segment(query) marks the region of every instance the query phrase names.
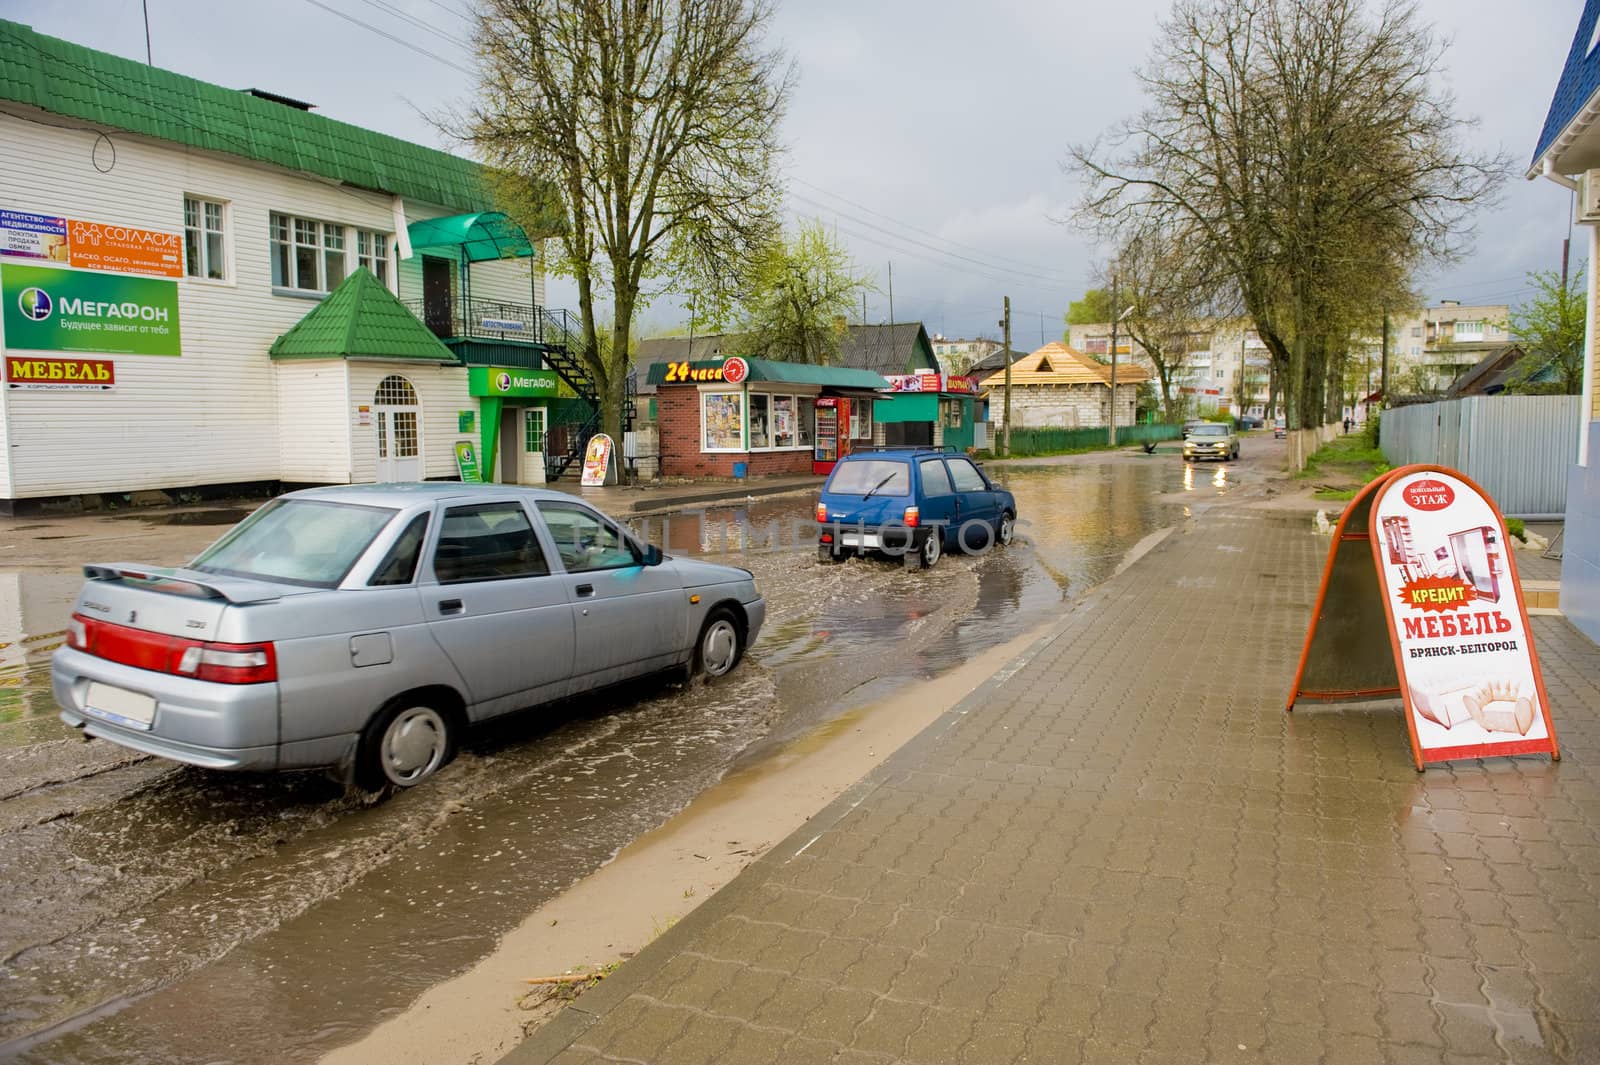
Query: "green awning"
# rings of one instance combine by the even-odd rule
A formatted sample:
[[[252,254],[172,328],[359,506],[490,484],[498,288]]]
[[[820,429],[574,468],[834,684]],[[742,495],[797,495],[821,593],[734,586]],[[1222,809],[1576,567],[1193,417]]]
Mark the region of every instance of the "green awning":
[[[749,357],[743,359],[749,368],[749,381],[815,385],[827,388],[856,389],[875,391],[887,389],[890,385],[882,376],[871,371],[842,367],[780,361]],[[726,359],[652,363],[649,369],[648,384],[665,385],[684,383],[713,383],[720,380],[719,372]],[[670,367],[686,368],[690,374],[674,373],[668,381]],[[703,376],[692,371],[710,371],[709,375]]]
[[[472,262],[537,256],[537,249],[529,239],[523,228],[502,212],[488,211],[426,219],[410,223],[407,228],[410,243],[414,249],[443,248],[456,248],[467,262]]]
[[[272,359],[362,358],[457,362],[451,351],[365,267],[359,268],[289,330],[274,341],[268,352]]]

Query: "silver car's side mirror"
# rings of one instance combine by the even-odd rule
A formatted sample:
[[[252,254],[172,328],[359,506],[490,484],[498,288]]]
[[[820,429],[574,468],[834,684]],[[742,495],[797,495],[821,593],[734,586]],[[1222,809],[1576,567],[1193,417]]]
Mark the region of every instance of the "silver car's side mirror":
[[[646,566],[655,566],[660,565],[664,557],[662,550],[657,546],[652,544],[646,546],[642,563]]]

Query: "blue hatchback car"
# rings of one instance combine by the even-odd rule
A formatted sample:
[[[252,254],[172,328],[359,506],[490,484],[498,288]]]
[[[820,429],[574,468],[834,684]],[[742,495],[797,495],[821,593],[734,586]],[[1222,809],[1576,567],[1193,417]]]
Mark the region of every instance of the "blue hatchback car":
[[[964,455],[926,447],[864,449],[840,459],[825,484],[815,512],[819,528],[818,558],[827,562],[870,551],[903,558],[906,568],[931,568],[947,548],[979,553],[996,544],[1009,545],[1014,535],[1017,512],[1014,494],[992,483],[977,464]]]

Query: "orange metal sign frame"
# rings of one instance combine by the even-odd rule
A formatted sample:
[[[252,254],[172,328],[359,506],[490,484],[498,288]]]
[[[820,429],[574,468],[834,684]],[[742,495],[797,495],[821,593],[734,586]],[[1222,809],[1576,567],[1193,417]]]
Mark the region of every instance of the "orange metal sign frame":
[[[1289,712],[1300,699],[1347,700],[1368,699],[1398,694],[1402,697],[1415,766],[1421,772],[1425,763],[1417,732],[1416,713],[1408,685],[1404,683],[1405,661],[1390,605],[1371,604],[1382,612],[1395,667],[1395,685],[1342,690],[1309,690],[1301,687],[1313,652],[1340,547],[1344,543],[1367,540],[1383,588],[1381,543],[1370,531],[1347,528],[1359,513],[1369,518],[1389,487],[1402,478],[1414,473],[1435,472],[1447,474],[1461,481],[1488,502],[1498,524],[1502,545],[1509,540],[1502,515],[1479,485],[1461,473],[1441,466],[1419,464],[1397,468],[1367,483],[1346,506],[1335,530],[1296,673],[1286,704]],[[1549,701],[1531,632],[1514,552],[1508,548],[1505,553],[1517,608],[1528,643],[1527,652],[1548,738],[1529,741],[1432,749],[1428,761],[1437,761],[1486,756],[1501,756],[1548,751],[1553,761],[1560,758],[1558,742],[1550,715]]]

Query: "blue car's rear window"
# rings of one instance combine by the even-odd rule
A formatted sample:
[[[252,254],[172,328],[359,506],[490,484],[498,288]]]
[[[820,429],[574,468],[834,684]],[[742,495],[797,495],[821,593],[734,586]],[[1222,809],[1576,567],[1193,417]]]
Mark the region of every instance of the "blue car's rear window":
[[[842,462],[837,465],[824,488],[825,492],[845,494],[904,496],[909,494],[909,465],[903,461],[863,459]]]

